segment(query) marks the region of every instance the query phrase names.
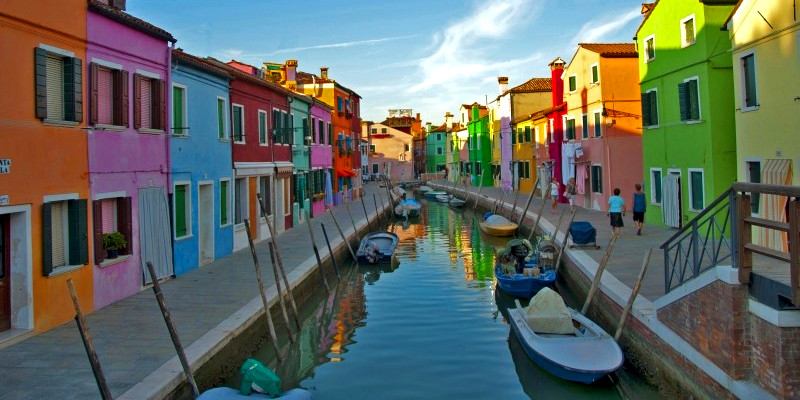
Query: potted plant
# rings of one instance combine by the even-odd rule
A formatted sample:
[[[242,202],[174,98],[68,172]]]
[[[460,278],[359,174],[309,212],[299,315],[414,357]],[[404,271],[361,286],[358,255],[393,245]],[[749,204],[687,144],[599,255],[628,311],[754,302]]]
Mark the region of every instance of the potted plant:
[[[118,257],[119,250],[127,247],[127,242],[124,236],[119,232],[115,231],[107,234],[103,234],[103,246],[107,253],[107,259],[113,259]]]

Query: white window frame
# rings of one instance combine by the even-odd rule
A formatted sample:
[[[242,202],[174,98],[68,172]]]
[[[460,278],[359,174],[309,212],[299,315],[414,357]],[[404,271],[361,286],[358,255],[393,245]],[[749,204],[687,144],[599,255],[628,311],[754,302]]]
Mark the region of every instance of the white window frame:
[[[240,116],[241,120],[241,140],[237,140],[235,134],[233,130],[233,125],[234,121],[231,121],[231,140],[236,144],[246,144],[245,115],[245,109],[244,105],[236,103],[232,103],[231,112],[231,118],[233,118],[234,111],[233,113],[234,108],[240,108],[241,110]]]
[[[244,198],[243,217],[241,223],[236,223],[235,218],[235,214],[240,204],[235,204],[233,209],[234,213],[231,216],[231,222],[236,225],[237,228],[244,226],[244,219],[246,219],[249,214],[249,200],[248,202],[249,194],[249,186],[248,177],[238,177],[234,179],[233,191],[237,191],[238,189],[236,186],[236,180],[242,179],[245,182],[244,187]],[[232,193],[232,198],[235,202],[236,197],[234,193]]]
[[[689,210],[695,212],[700,212],[704,209],[706,204],[705,185],[705,176],[703,168],[687,168],[687,182],[689,197],[688,202]],[[694,197],[692,179],[692,172],[699,172],[701,175],[702,186],[703,188],[702,193],[703,206],[699,209],[693,208],[693,199]]]
[[[604,184],[604,182],[602,182],[603,172],[603,165],[598,163],[593,163],[590,167],[590,185],[589,190],[594,194],[603,194]],[[601,172],[600,177],[600,187],[601,191],[599,192],[595,192],[592,184],[594,181],[593,171],[594,167],[599,167]]]
[[[702,106],[701,102],[700,89],[699,76],[693,76],[683,80],[684,83],[693,80],[697,81],[697,85],[698,113],[698,119],[688,119],[682,122],[686,124],[694,124],[703,122],[703,117]]]
[[[644,126],[644,128],[653,129],[659,128],[661,119],[659,113],[660,115],[660,109],[658,99],[658,89],[654,87],[645,91],[644,93],[647,94],[651,92],[655,92],[657,94],[655,95],[656,101],[656,118],[658,119],[658,123],[654,125],[648,125]]]
[[[756,65],[755,50],[750,50],[750,51],[743,53],[739,56],[740,89],[741,87],[740,96],[740,112],[747,112],[759,109],[758,98],[759,98],[758,91],[758,81],[756,73],[755,75]],[[742,62],[744,58],[749,56],[753,56],[754,79],[756,103],[754,106],[746,106],[746,98],[747,92],[745,71]]]
[[[217,130],[217,136],[218,140],[226,142],[230,140],[231,135],[227,134],[230,132],[229,127],[229,119],[227,111],[228,107],[227,106],[227,99],[221,96],[217,96],[217,103],[214,104],[218,106],[220,99],[223,104],[223,111],[222,115],[223,121],[223,128],[222,137],[219,137],[219,133]],[[219,120],[216,120],[217,124],[219,124]],[[215,114],[217,111],[215,108]]]
[[[258,115],[258,138],[260,146],[269,146],[269,115],[266,110],[258,109],[257,113]],[[262,128],[260,123],[260,119],[262,114],[264,115],[264,119],[265,123],[263,128],[264,130],[263,135],[264,133],[264,138],[265,142],[261,142],[262,132]]]
[[[186,234],[182,236],[177,236],[177,221],[175,213],[173,212],[172,219],[173,232],[172,233],[175,240],[185,239],[193,236],[192,215],[192,188],[191,181],[173,181],[173,194],[174,194],[176,186],[186,186],[186,191],[185,206]],[[173,195],[172,204],[173,211],[176,211],[176,200],[174,195]]]
[[[172,136],[184,137],[188,137],[189,133],[188,126],[189,128],[188,115],[188,87],[182,84],[173,82],[172,84],[173,88],[180,88],[183,92],[183,101],[182,108],[183,120],[180,125],[185,129],[177,130],[174,129],[176,125],[175,121],[173,120],[171,125],[172,131]],[[174,96],[170,92],[170,111],[171,117],[174,117],[173,111],[174,109]]]
[[[644,38],[643,43],[644,50],[643,55],[645,64],[646,63],[648,63],[656,59],[656,52],[655,37],[655,33]],[[649,58],[648,55],[647,46],[647,42],[652,38],[652,42],[653,56]]]
[[[563,142],[577,141],[577,132],[573,132],[574,136],[572,139],[567,139],[567,135],[566,137],[568,131],[567,126],[567,120],[571,120],[575,121],[575,118],[568,115],[564,115],[563,118],[562,124],[563,134]],[[577,131],[577,129],[574,130]]]
[[[593,119],[592,117],[592,125],[594,129],[592,131],[593,138],[603,138],[603,128],[602,123],[603,119],[602,114],[602,109],[597,109],[592,112]],[[599,121],[599,125],[597,122],[597,118],[594,117],[598,115],[600,116]],[[599,127],[599,135],[597,134]]]
[[[597,63],[592,63],[590,67],[590,78],[591,84],[598,84],[599,82],[599,64]],[[594,70],[597,69],[597,80],[594,80]]]
[[[695,13],[688,16],[680,20],[681,44],[681,49],[692,45],[696,43],[697,37]],[[694,40],[691,42],[687,42],[686,33],[684,27],[685,23],[691,19],[694,36]]]
[[[653,205],[661,206],[662,202],[657,201],[656,190],[655,192],[656,186],[654,180],[653,172],[657,170],[660,174],[660,180],[659,184],[661,185],[662,200],[663,202],[663,186],[664,176],[662,168],[650,167],[650,204]]]
[[[228,190],[226,196],[227,194],[226,204],[228,220],[227,223],[223,224],[221,222],[221,213],[218,217],[216,223],[218,223],[220,227],[225,227],[233,225],[234,217],[232,210],[232,198],[233,200],[232,192],[234,185],[232,185],[232,178],[220,178],[220,183],[219,187],[220,189],[217,193],[221,199],[221,193],[222,182],[227,182],[227,186]]]

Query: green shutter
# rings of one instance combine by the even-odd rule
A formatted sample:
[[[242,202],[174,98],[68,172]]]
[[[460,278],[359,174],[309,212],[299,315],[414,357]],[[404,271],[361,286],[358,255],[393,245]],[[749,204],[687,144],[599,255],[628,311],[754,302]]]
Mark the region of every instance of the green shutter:
[[[183,89],[174,85],[173,87],[173,134],[178,135],[183,135],[188,133],[185,128],[184,124],[183,105]]]
[[[34,62],[35,96],[35,114],[37,118],[43,119],[47,119],[47,106],[46,63],[46,51],[43,49],[38,47],[34,49]]]
[[[646,92],[641,94],[641,98],[642,116],[644,126],[652,126],[650,111],[650,92]]]
[[[225,139],[224,124],[224,106],[225,102],[221,99],[217,99],[217,106],[218,128],[218,139]]]
[[[701,210],[704,208],[703,187],[703,174],[695,171],[690,171],[691,196],[692,209],[697,210]]]
[[[597,137],[601,137],[602,135],[602,128],[601,126],[602,122],[601,118],[601,114],[600,112],[596,112],[595,114],[594,112],[594,136]]]
[[[232,107],[233,121],[233,135],[236,141],[243,141],[242,133],[243,135],[242,128],[242,108],[237,106]]]
[[[66,57],[63,64],[64,74],[64,119],[68,121],[81,122],[83,121],[82,63],[79,58]]]
[[[698,81],[694,79],[687,82],[688,99],[689,119],[694,120],[699,120],[700,118],[699,102]]]
[[[229,221],[228,220],[228,189],[229,181],[221,181],[220,190],[220,225],[227,225]]]
[[[83,265],[88,263],[88,237],[87,206],[88,204],[86,199],[74,199],[68,201],[68,250],[69,254],[68,265]]]
[[[648,97],[649,107],[650,121],[652,125],[659,125],[658,110],[658,106],[657,91],[650,91]]]
[[[595,65],[593,66],[592,67],[592,82],[595,83],[599,81],[598,67],[599,66]]]
[[[48,276],[52,271],[53,266],[52,257],[52,222],[51,224],[52,216],[52,203],[44,203],[42,207],[42,265],[43,269],[42,271],[44,276]]]
[[[175,186],[174,197],[175,234],[176,237],[181,237],[187,235],[186,214],[186,185]]]
[[[661,171],[653,171],[653,175],[651,185],[653,185],[655,193],[655,202],[660,204],[662,201],[662,180]]]
[[[683,82],[684,83],[679,83],[678,88],[679,99],[680,113],[680,119],[683,121],[690,119],[689,113],[689,109],[687,87],[687,83]]]
[[[530,143],[531,141],[531,128],[530,126],[526,126],[525,129],[525,142]]]

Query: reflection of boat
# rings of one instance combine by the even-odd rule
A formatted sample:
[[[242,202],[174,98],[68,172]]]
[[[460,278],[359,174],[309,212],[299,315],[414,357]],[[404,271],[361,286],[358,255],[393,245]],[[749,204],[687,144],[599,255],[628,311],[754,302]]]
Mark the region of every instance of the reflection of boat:
[[[485,219],[484,221],[480,222],[480,228],[486,233],[490,235],[503,237],[507,236],[511,236],[515,234],[518,227],[517,224],[510,221],[504,217],[496,214],[492,214]]]
[[[451,196],[451,198],[449,202],[450,206],[458,208],[460,207],[464,207],[466,203],[465,201],[456,197]]]
[[[432,190],[425,192],[424,195],[427,198],[434,199],[439,195],[446,195],[447,193],[443,191],[433,190]]]
[[[390,232],[372,232],[364,236],[356,254],[357,259],[359,263],[366,263],[373,264],[390,262],[392,258],[398,242],[398,236]]]
[[[419,217],[421,208],[421,203],[414,199],[407,199],[402,201],[396,206],[394,210],[396,216],[401,217]]]
[[[618,343],[600,327],[588,318],[574,310],[565,306],[560,296],[552,290],[545,288],[534,297],[526,308],[522,308],[518,300],[515,300],[516,308],[508,310],[509,321],[527,355],[542,368],[563,379],[584,383],[591,383],[620,368],[625,360]]]
[[[449,203],[451,199],[451,196],[447,194],[439,194],[441,195],[436,195],[436,200],[441,203]]]

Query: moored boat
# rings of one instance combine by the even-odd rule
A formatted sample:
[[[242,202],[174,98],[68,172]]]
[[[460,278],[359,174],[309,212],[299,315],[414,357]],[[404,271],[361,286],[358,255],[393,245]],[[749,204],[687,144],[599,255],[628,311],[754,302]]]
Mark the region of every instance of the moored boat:
[[[425,193],[434,189],[426,185],[422,185],[414,189],[420,192]]]
[[[496,214],[492,214],[479,224],[481,230],[490,235],[503,237],[507,236],[511,236],[516,233],[518,226],[517,224],[510,221],[504,217]]]
[[[310,400],[314,398],[310,391],[300,388],[291,389],[280,393],[277,397],[273,397],[267,394],[255,393],[248,395],[241,394],[239,390],[226,387],[216,387],[208,390],[202,393],[197,399],[200,400],[235,400],[258,399],[273,399],[296,400]]]
[[[528,299],[545,287],[554,288],[556,277],[555,269],[539,264],[539,252],[534,253],[533,247],[527,239],[515,239],[508,242],[505,249],[498,252],[494,270],[498,285],[503,292],[516,297]]]
[[[432,199],[436,199],[436,196],[441,195],[446,195],[447,193],[443,191],[433,190],[423,193],[426,198]]]
[[[391,262],[398,242],[398,236],[390,232],[371,232],[364,236],[356,253],[357,261],[361,263],[375,264]]]
[[[407,199],[401,201],[394,209],[396,216],[404,218],[407,217],[419,217],[421,208],[421,203],[414,199]]]
[[[451,196],[447,194],[441,194],[436,196],[436,200],[441,203],[449,203],[451,199]]]
[[[466,205],[466,202],[463,200],[456,197],[451,197],[449,204],[450,206],[458,208],[463,207]]]

